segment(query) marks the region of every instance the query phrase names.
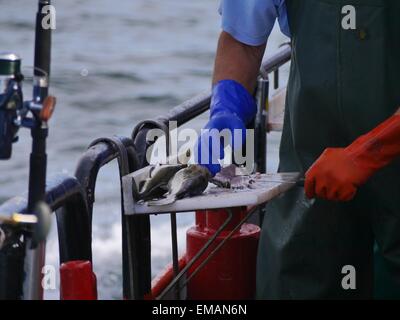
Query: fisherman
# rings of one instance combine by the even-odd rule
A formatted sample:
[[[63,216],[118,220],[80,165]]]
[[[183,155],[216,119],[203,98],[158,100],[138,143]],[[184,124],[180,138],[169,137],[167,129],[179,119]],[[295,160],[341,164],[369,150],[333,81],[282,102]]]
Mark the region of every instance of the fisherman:
[[[373,294],[373,245],[375,239],[392,283],[400,281],[400,97],[400,0],[301,0],[221,0],[222,30],[219,40],[214,71],[210,119],[204,129],[232,130],[232,146],[234,150],[244,143],[245,135],[233,136],[234,129],[244,130],[255,116],[256,105],[252,95],[268,38],[277,18],[282,32],[291,38],[292,60],[287,92],[284,126],[281,142],[279,172],[301,172],[305,177],[305,187],[296,187],[268,204],[260,241],[257,266],[257,299],[371,298]],[[224,156],[223,148],[214,145],[204,130],[198,144],[198,161],[207,166],[213,175],[221,169],[215,160]],[[206,148],[211,154],[209,158],[201,156]]]

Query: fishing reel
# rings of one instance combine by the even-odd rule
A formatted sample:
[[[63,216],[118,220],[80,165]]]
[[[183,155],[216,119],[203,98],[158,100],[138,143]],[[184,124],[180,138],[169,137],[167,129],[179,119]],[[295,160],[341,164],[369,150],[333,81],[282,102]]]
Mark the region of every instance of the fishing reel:
[[[12,148],[12,144],[18,140],[18,131],[20,127],[32,128],[36,126],[45,126],[52,115],[56,104],[56,99],[52,96],[48,96],[42,101],[32,100],[34,101],[23,101],[22,82],[24,78],[20,71],[21,67],[21,59],[18,55],[11,53],[0,53],[0,160],[5,160],[11,158]],[[32,116],[28,117],[29,111]]]
[[[20,71],[21,63],[21,59],[18,55],[11,53],[1,53],[0,56],[0,159],[8,159],[11,157],[12,147],[12,143],[17,141],[18,139],[17,133],[19,129],[24,110],[24,106],[22,90],[22,83],[23,77]]]

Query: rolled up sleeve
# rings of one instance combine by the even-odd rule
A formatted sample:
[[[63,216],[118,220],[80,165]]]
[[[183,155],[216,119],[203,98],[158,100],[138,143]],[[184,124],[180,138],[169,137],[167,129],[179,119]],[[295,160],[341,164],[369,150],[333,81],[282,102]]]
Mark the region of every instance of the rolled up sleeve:
[[[256,46],[266,43],[271,32],[277,17],[277,11],[275,6],[273,0],[221,0],[220,11],[222,18],[222,29],[239,41],[248,45]]]
[[[257,46],[266,43],[278,16],[282,21],[284,18],[287,25],[286,9],[284,0],[221,0],[219,11],[222,17],[222,29],[239,41],[248,45]],[[282,30],[282,22],[281,25]]]

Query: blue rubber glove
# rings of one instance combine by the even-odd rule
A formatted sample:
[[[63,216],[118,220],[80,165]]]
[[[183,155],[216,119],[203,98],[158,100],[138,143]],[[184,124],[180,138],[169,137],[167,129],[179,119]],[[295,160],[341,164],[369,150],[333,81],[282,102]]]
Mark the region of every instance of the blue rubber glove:
[[[225,129],[230,130],[231,140],[229,143],[232,147],[233,151],[238,150],[244,145],[246,138],[246,125],[253,119],[256,114],[257,108],[254,98],[249,93],[241,84],[233,80],[222,80],[213,86],[212,98],[210,109],[210,119],[203,130],[195,148],[197,163],[204,165],[210,171],[213,176],[220,171],[221,167],[218,160],[224,158],[224,143],[220,140],[220,144],[216,143],[220,137],[220,132]],[[235,135],[234,130],[240,130]]]

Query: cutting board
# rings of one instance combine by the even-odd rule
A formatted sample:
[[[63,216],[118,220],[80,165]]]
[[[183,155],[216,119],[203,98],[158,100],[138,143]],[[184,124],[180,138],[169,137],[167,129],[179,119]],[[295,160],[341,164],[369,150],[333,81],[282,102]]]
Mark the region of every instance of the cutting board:
[[[129,215],[136,214],[155,214],[175,212],[184,212],[205,209],[211,209],[226,208],[246,206],[246,207],[259,205],[265,203],[292,188],[295,184],[299,177],[299,173],[287,173],[265,174],[259,175],[252,189],[247,188],[243,189],[227,189],[215,186],[214,184],[210,183],[202,195],[178,200],[172,204],[161,206],[150,206],[143,202],[136,202],[132,194],[133,177],[138,174],[143,174],[143,172],[137,172],[123,177],[123,185],[125,214]]]

